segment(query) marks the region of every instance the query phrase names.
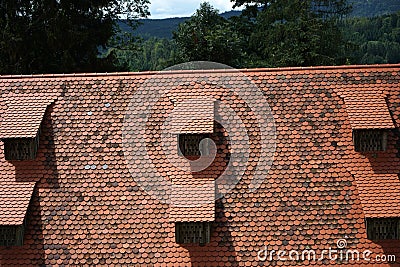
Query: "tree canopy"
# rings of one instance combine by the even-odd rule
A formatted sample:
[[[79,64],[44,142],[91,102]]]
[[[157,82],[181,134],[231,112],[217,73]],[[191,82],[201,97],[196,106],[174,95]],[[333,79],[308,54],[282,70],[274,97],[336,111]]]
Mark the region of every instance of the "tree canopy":
[[[339,19],[350,11],[350,8],[345,0],[275,0],[267,1],[257,0],[253,1],[241,0],[234,0],[235,6],[245,6],[246,9],[242,16],[247,17],[252,29],[247,38],[249,45],[250,65],[260,65],[273,67],[290,66],[330,65],[344,62],[338,62],[339,55],[345,44],[340,30],[337,23]]]
[[[173,37],[181,53],[181,58],[187,61],[194,61],[198,60],[213,61],[230,65],[236,66],[241,54],[241,40],[229,21],[220,16],[218,10],[213,8],[209,3],[204,2],[192,17],[185,22],[179,25],[177,31],[173,32]]]
[[[372,18],[351,18],[346,20],[341,23],[341,27],[344,31],[345,37],[354,48],[346,50],[346,56],[351,63],[356,64],[372,64],[395,63],[400,63],[400,12]]]
[[[118,29],[114,26],[117,19],[124,17],[134,26],[136,19],[147,16],[149,0],[110,0],[88,1],[60,0],[5,0],[0,2],[0,74],[58,73],[69,72],[86,72],[105,71],[111,68],[113,56],[99,58],[99,50],[106,48],[112,38],[120,38],[118,45],[123,45],[123,40],[131,42],[131,38],[122,37],[117,34]]]
[[[156,38],[154,37],[141,42],[140,49],[135,51],[127,50],[116,50],[116,56],[117,60],[116,65],[117,68],[126,71],[143,71],[154,70],[159,71],[179,63],[183,63],[179,55],[178,49],[175,42],[171,40],[164,38]]]

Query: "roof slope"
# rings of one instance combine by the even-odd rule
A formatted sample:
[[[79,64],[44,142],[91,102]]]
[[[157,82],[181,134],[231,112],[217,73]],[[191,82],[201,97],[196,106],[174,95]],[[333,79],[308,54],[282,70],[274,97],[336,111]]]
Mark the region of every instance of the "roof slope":
[[[345,99],[346,109],[349,117],[350,123],[353,129],[380,129],[395,128],[384,97],[375,96],[366,97],[362,95],[351,97],[346,97]]]
[[[2,116],[2,120],[0,126],[0,138],[34,138],[38,131],[47,107],[53,102],[54,102],[56,97],[52,94],[14,94],[16,95],[11,94],[7,95],[4,95],[2,100],[6,108]]]
[[[170,132],[179,134],[188,133],[213,133],[214,123],[214,100],[210,99],[198,98],[194,98],[196,99],[178,100],[176,103],[171,115],[172,119],[170,123]]]
[[[193,177],[190,179],[181,179],[172,183],[171,202],[169,212],[169,222],[211,222],[215,220],[215,186],[214,179],[193,179]]]
[[[20,225],[23,223],[33,191],[35,184],[34,182],[0,182],[0,225]]]
[[[372,174],[364,176],[357,176],[356,179],[358,189],[365,215],[370,218],[379,217],[400,217],[400,180],[399,176],[395,174],[391,175]]]
[[[362,190],[376,185],[373,177],[389,181],[400,173],[399,142],[398,126],[400,122],[400,65],[390,66],[364,66],[254,70],[243,71],[262,91],[273,113],[276,129],[276,149],[272,165],[257,191],[249,190],[257,165],[266,173],[268,157],[260,148],[261,135],[256,118],[243,99],[218,85],[222,80],[229,83],[231,88],[237,86],[237,73],[232,71],[181,71],[161,73],[154,78],[151,73],[138,73],[70,75],[0,78],[0,92],[2,97],[11,92],[30,94],[63,90],[62,94],[46,113],[43,123],[37,160],[24,164],[17,164],[5,161],[0,148],[0,183],[38,181],[30,207],[24,246],[10,249],[0,247],[0,265],[13,266],[63,265],[68,266],[104,266],[119,265],[142,266],[247,266],[268,265],[323,266],[328,264],[340,266],[373,266],[373,262],[287,261],[259,262],[258,252],[266,246],[276,251],[314,249],[318,255],[330,247],[335,248],[338,239],[347,239],[347,249],[371,250],[373,255],[395,254],[400,261],[400,241],[373,242],[367,239],[364,221],[369,210],[363,209]],[[228,106],[237,113],[248,136],[249,155],[242,178],[233,189],[215,203],[216,210],[211,242],[203,247],[196,245],[177,245],[174,239],[174,223],[170,221],[170,205],[147,193],[154,189],[151,184],[138,186],[138,181],[149,181],[157,175],[165,181],[186,177],[185,171],[176,167],[162,148],[162,125],[174,107],[169,94],[159,94],[163,89],[175,93],[193,91],[200,95],[215,99]],[[380,91],[385,95],[395,129],[388,131],[388,151],[376,153],[356,153],[352,144],[352,128],[344,99],[345,94],[354,91]],[[139,149],[134,150],[136,159],[128,167],[129,157],[124,156],[123,141],[124,117],[132,99],[146,81],[153,90],[146,98],[157,100],[145,128],[134,133],[146,148],[146,154]],[[218,155],[212,165],[198,174],[197,178],[218,178],[227,168],[227,161],[232,157],[224,128],[217,124],[213,137],[217,141]],[[392,203],[389,197],[382,199],[373,194],[367,204],[385,208]],[[156,191],[168,197],[170,188],[159,187]],[[222,112],[222,106],[216,106],[216,115]]]

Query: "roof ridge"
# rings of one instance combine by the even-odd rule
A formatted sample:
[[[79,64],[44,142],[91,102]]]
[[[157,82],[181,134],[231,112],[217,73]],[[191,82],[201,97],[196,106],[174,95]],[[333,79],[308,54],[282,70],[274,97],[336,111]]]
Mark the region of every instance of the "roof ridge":
[[[235,69],[221,69],[199,70],[177,70],[155,71],[136,72],[132,72],[90,73],[81,73],[59,74],[42,74],[20,75],[0,75],[0,79],[10,79],[33,78],[59,78],[90,77],[98,77],[107,76],[111,77],[124,76],[140,76],[160,74],[162,75],[167,74],[183,74],[206,73],[228,73],[243,72],[247,73],[258,72],[264,72],[303,71],[334,70],[332,69],[343,70],[350,70],[373,69],[377,69],[400,68],[400,64],[375,64],[373,65],[350,65],[328,66],[293,67],[264,68]]]

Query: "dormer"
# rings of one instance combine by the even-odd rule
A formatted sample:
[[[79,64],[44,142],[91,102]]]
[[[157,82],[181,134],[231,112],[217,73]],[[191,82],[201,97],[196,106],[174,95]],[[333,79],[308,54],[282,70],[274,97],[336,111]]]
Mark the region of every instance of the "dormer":
[[[53,96],[48,95],[44,96],[26,95],[16,95],[14,96],[9,96],[4,100],[6,107],[5,113],[3,114],[0,126],[0,138],[4,144],[4,151],[5,159],[9,161],[35,160],[39,145],[40,127],[47,108],[55,100]]]
[[[206,156],[210,155],[210,147],[209,142],[210,138],[210,134],[179,134],[178,137],[178,145],[179,147],[178,154],[187,158],[197,158],[201,156]]]
[[[366,220],[367,238],[371,240],[383,240],[387,239],[394,240],[399,240],[400,238],[400,218],[398,217],[391,217],[387,218],[367,218]]]
[[[175,106],[172,114],[173,118],[170,124],[170,133],[177,135],[178,145],[178,154],[189,158],[193,157],[206,156],[209,154],[207,140],[209,140],[211,134],[214,133],[214,99],[202,98],[195,98],[193,99],[187,99],[175,102]]]
[[[36,156],[39,145],[39,132],[35,137],[31,138],[3,138],[4,146],[4,153],[6,161],[12,161],[16,160],[20,161],[27,160],[35,160]]]
[[[388,135],[387,133],[387,129],[353,129],[353,140],[354,148],[356,152],[370,152],[385,151],[387,147],[387,139]]]
[[[395,128],[394,124],[385,99],[384,95],[372,92],[367,93],[361,93],[350,95],[346,95],[344,99],[352,130],[354,150],[358,152],[372,152],[385,151],[387,146],[388,132],[391,129]]]

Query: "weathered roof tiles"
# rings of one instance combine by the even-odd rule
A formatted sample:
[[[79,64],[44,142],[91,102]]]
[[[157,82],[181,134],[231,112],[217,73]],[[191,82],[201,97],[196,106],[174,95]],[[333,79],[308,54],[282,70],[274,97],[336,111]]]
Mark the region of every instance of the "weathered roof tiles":
[[[220,266],[257,266],[262,265],[287,266],[375,266],[377,262],[333,261],[326,259],[319,261],[259,261],[258,252],[267,246],[271,250],[298,250],[313,249],[319,254],[330,247],[335,250],[338,239],[347,239],[347,249],[370,250],[373,255],[394,254],[400,259],[399,240],[373,241],[366,239],[365,217],[398,216],[397,204],[399,185],[395,180],[400,168],[398,127],[400,120],[400,65],[381,66],[353,66],[302,68],[256,69],[241,71],[260,88],[273,113],[276,129],[276,150],[270,170],[265,162],[270,156],[260,148],[260,133],[254,113],[248,110],[243,100],[233,94],[226,93],[218,83],[223,79],[233,86],[238,82],[237,72],[227,70],[181,71],[157,73],[157,79],[151,80],[155,73],[137,73],[18,76],[0,77],[0,93],[3,100],[9,92],[27,95],[62,90],[61,94],[43,116],[39,150],[36,160],[25,164],[5,161],[0,150],[0,183],[5,184],[37,181],[28,211],[23,247],[0,248],[0,265],[9,266]],[[194,87],[197,94],[220,101],[234,110],[241,119],[248,135],[249,156],[242,179],[222,198],[216,201],[211,242],[202,247],[197,244],[185,245],[176,244],[172,216],[183,219],[211,218],[212,214],[174,213],[170,205],[151,195],[138,182],[157,174],[164,179],[186,179],[188,174],[172,164],[162,148],[162,123],[175,107],[170,99],[189,92]],[[394,128],[389,130],[387,151],[375,153],[355,153],[352,139],[352,125],[345,98],[357,91],[363,90],[384,95]],[[128,165],[123,142],[124,119],[132,97],[148,81],[154,91],[147,98],[160,99],[148,120],[147,128],[141,133],[148,152],[143,155],[140,149],[131,148],[133,162]],[[195,178],[217,178],[226,168],[230,153],[225,130],[218,124],[212,135],[217,140],[219,154],[214,163]],[[249,190],[257,166],[266,173],[259,187],[256,191]],[[10,191],[15,198],[25,197],[25,189]],[[188,194],[182,191],[175,200],[184,202]],[[212,195],[202,191],[199,197],[206,201]],[[387,120],[375,120],[374,124],[383,127]],[[169,94],[157,95],[161,90],[168,90]],[[385,186],[377,186],[377,181],[385,182]],[[378,266],[391,266],[386,261]],[[245,140],[241,135],[238,140]]]

